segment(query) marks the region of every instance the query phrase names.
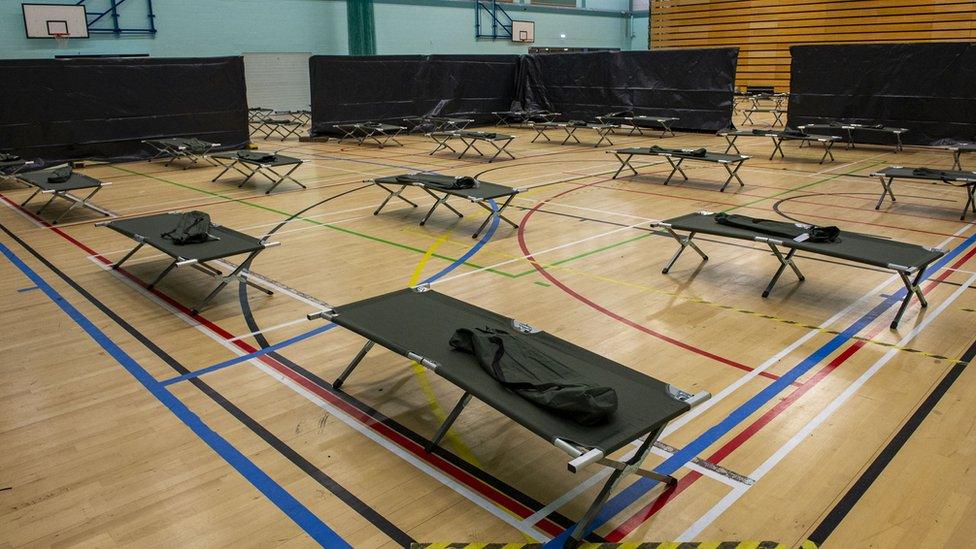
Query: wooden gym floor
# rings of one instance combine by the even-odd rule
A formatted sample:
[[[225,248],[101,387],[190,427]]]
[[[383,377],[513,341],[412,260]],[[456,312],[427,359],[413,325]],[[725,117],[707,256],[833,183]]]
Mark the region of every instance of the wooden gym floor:
[[[969,366],[976,334],[976,227],[958,219],[964,195],[960,189],[900,181],[897,204],[874,209],[881,185],[867,174],[886,165],[950,167],[949,152],[922,148],[835,147],[836,163],[817,164],[821,152],[786,144],[787,158],[768,161],[769,139],[739,139],[741,151],[752,156],[740,173],[747,186],[718,193],[723,168],[687,162],[689,180],[662,186],[665,161],[643,162],[645,175],[612,180],[617,164],[606,148],[529,142],[534,131],[513,128],[516,160],[492,162],[428,154],[433,144],[420,135],[401,138],[405,146],[381,149],[347,143],[259,142],[259,146],[307,160],[295,174],[310,190],[284,184],[268,197],[265,183],[211,182],[218,169],[141,162],[94,166],[81,171],[112,183],[95,200],[121,217],[191,208],[208,212],[215,222],[259,236],[304,207],[359,186],[364,179],[412,170],[436,170],[526,188],[507,212],[522,228],[501,225],[484,245],[471,237],[482,210],[459,202],[464,220],[443,209],[421,228],[422,210],[395,203],[378,216],[370,215],[385,193],[366,187],[312,209],[276,233],[282,245],[264,252],[252,266],[276,295],[230,288],[196,319],[180,306],[200,300],[213,282],[194,270],[177,271],[151,293],[141,285],[165,265],[165,258],[143,250],[119,273],[105,269],[133,243],[102,227],[93,212],[75,211],[54,229],[16,206],[28,192],[15,182],[2,181],[0,286],[3,378],[0,402],[0,546],[307,546],[333,531],[356,547],[387,547],[418,542],[526,542],[551,538],[580,517],[604,475],[601,466],[570,475],[564,454],[477,402],[468,407],[436,455],[418,449],[459,396],[458,389],[385,350],[372,352],[339,393],[329,385],[363,342],[342,328],[315,334],[269,353],[166,385],[160,382],[233,359],[323,326],[303,319],[306,313],[405,287],[442,271],[434,289],[530,323],[688,391],[709,390],[713,400],[675,423],[647,463],[653,466],[693,443],[695,461],[678,470],[678,488],[617,491],[609,518],[596,532],[607,540],[775,540],[794,547],[811,538],[829,547],[966,546],[975,531],[976,373]],[[701,209],[801,220],[953,250],[924,286],[931,305],[923,312],[914,301],[897,332],[887,329],[895,308],[868,314],[901,285],[891,273],[799,256],[807,280],[800,284],[787,272],[769,299],[759,297],[776,263],[761,247],[719,239],[700,239],[712,259],[705,265],[686,253],[668,276],[659,270],[675,250],[675,241],[649,231],[649,222]],[[681,133],[675,138],[614,136],[615,145],[703,146],[724,151],[722,137]]]

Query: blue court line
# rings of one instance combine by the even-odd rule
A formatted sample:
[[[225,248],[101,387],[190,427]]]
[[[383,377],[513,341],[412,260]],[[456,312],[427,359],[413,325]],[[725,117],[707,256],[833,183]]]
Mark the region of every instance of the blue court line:
[[[660,474],[671,475],[741,423],[787,388],[800,377],[851,339],[865,327],[905,296],[907,289],[895,292],[821,347],[740,406],[719,423],[710,428],[662,463],[654,470]],[[642,477],[609,500],[588,529],[588,534],[631,505],[657,485],[657,481]],[[947,264],[976,241],[976,233],[927,268],[920,282]],[[550,542],[545,547],[562,547],[558,543],[567,540],[573,528],[569,528]]]
[[[334,328],[336,324],[330,323],[265,348],[218,363],[213,365],[162,381],[160,385],[167,386],[179,382],[187,380],[271,353]],[[477,243],[463,255],[434,275],[424,280],[422,284],[430,283],[444,276],[463,264],[480,250],[492,237],[496,231],[499,224],[499,219],[497,205],[494,200],[488,200],[491,206],[493,219],[488,229]]]
[[[115,360],[203,441],[318,543],[326,547],[352,547],[336,533],[233,446],[209,427],[181,401],[166,389],[122,349],[8,248],[0,242],[0,252],[42,291]]]
[[[331,323],[316,328],[262,349],[243,355],[238,356],[202,369],[197,370],[159,382],[161,385],[166,386],[182,381],[188,380],[199,376],[208,373],[259,357],[325,332],[330,330],[337,325]]]

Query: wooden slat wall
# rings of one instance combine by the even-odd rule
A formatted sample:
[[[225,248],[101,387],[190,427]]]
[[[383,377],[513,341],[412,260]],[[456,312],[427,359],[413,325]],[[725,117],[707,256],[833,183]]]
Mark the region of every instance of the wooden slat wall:
[[[790,74],[789,46],[800,44],[895,42],[976,41],[976,0],[656,0],[651,0],[649,26],[651,49],[735,46],[740,48],[736,86],[773,85],[779,90],[788,91]],[[842,59],[830,61],[842,63]]]

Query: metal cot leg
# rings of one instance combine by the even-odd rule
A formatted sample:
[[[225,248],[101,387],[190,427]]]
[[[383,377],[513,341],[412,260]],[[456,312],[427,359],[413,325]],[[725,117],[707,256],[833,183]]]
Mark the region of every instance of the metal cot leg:
[[[174,259],[152,282],[147,285],[147,289],[151,290],[158,283],[177,266],[177,263],[181,260],[177,259]]]
[[[661,274],[668,274],[669,271],[674,265],[687,246],[690,247],[700,255],[704,261],[708,261],[708,256],[692,241],[696,233],[694,232],[689,233],[687,237],[682,237],[679,235],[669,226],[664,225],[664,227],[668,232],[679,244],[679,248],[672,257],[663,269]]]
[[[471,397],[470,393],[465,392],[439,428],[435,435],[429,442],[425,444],[425,451],[432,452],[447,433],[452,425],[468,403]]]
[[[381,203],[377,209],[373,213],[373,215],[378,215],[391,199],[395,197],[409,204],[414,207],[418,207],[418,205],[402,196],[401,193],[406,189],[408,185],[402,185],[399,190],[393,191],[383,185],[377,183],[373,183],[390,193]]]
[[[924,273],[924,269],[919,269],[914,279],[909,279],[906,271],[897,271],[906,288],[907,292],[903,300],[895,317],[890,325],[891,329],[896,329],[902,317],[908,306],[913,295],[917,296],[920,302],[921,307],[926,308],[928,305],[927,301],[918,285]]]
[[[778,248],[772,242],[767,242],[772,251],[780,262],[780,266],[761,295],[766,299],[788,265],[791,268],[800,281],[804,281],[805,277],[800,271],[792,259],[796,252],[796,248],[792,248],[784,257]]]
[[[375,344],[375,342],[369,339],[367,342],[350,363],[336,379],[333,383],[333,388],[338,389],[341,387],[345,380],[365,357],[370,350]]]
[[[632,458],[626,462],[623,468],[615,468],[601,490],[582,517],[577,523],[571,534],[571,542],[574,546],[586,535],[588,525],[593,521],[608,499],[615,485],[625,476],[638,470],[649,454],[660,433],[659,430],[648,435]],[[661,475],[668,486],[673,486],[677,481],[673,476]]]
[[[744,187],[744,184],[741,179],[737,174],[737,172],[742,165],[741,161],[736,164],[734,169],[729,167],[729,163],[721,163],[724,168],[726,169],[729,175],[720,189],[720,192],[724,192],[730,182],[734,179],[740,184],[740,187]]]
[[[112,269],[116,270],[127,260],[133,255],[142,247],[144,246],[144,241],[138,238],[138,244],[131,250],[120,259],[112,265]]]
[[[886,195],[890,196],[893,203],[896,199],[892,192],[891,187],[894,177],[887,177],[881,174],[880,178],[883,188],[883,190],[875,209],[879,210],[881,206]]]
[[[681,174],[684,180],[688,180],[688,178],[681,168],[681,165],[685,158],[678,158],[677,162],[674,162],[670,156],[665,156],[665,159],[668,161],[672,168],[672,170],[664,182],[664,185],[668,185],[673,176],[676,172]]]

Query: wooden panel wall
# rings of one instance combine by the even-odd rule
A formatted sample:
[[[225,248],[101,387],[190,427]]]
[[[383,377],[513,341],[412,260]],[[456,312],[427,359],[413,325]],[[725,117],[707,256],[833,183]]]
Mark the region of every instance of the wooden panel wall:
[[[789,46],[794,45],[852,43],[932,41],[976,41],[976,0],[651,0],[650,33],[651,49],[738,46],[740,50],[737,74],[737,86],[756,85],[774,85],[778,90],[789,90],[790,64]]]

